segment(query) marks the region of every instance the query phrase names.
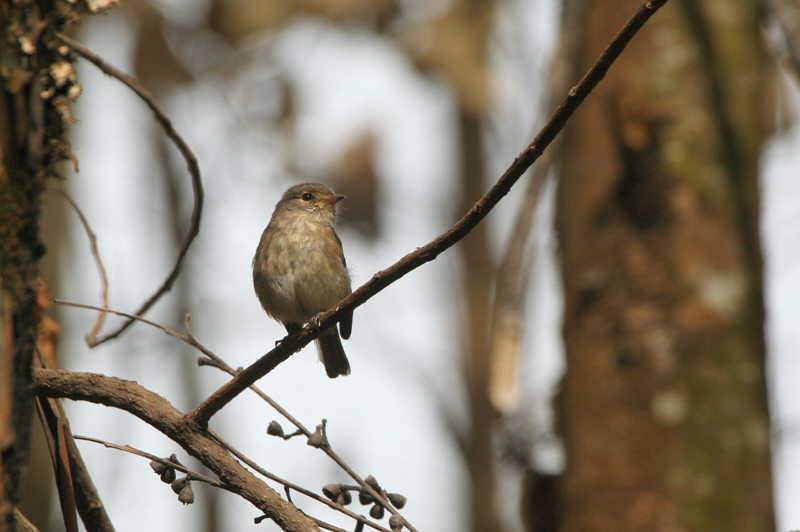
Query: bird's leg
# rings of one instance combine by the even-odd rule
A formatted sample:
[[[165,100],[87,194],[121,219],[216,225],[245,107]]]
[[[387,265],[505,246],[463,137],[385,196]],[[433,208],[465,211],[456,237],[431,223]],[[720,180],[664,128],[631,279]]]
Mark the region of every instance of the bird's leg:
[[[284,325],[287,331],[288,335],[281,339],[275,341],[275,347],[276,347],[285,341],[288,337],[297,333],[302,329],[301,325],[294,323],[285,323]]]

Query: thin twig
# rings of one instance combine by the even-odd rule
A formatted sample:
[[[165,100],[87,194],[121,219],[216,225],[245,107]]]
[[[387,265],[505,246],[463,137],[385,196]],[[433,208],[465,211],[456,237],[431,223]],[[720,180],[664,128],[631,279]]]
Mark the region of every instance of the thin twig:
[[[135,315],[141,315],[147,312],[172,286],[178,276],[184,259],[191,244],[199,232],[203,206],[204,194],[198,162],[188,145],[175,129],[169,119],[160,108],[149,91],[142,86],[136,79],[107,63],[97,55],[80,43],[61,33],[56,33],[57,37],[71,48],[79,55],[92,63],[106,74],[122,82],[138,95],[152,111],[157,121],[185,159],[190,176],[194,198],[190,226],[184,238],[173,268],[165,280],[159,287],[136,311]],[[136,320],[130,318],[117,329],[90,343],[90,347],[94,347],[117,337]]]
[[[264,469],[251,459],[234,447],[213,431],[209,431],[212,437],[216,439],[218,443],[251,468],[263,476],[274,481],[328,506],[333,509],[341,512],[357,521],[362,522],[374,529],[383,532],[391,532],[391,531],[351,511],[347,508],[300,486],[284,479]]]
[[[194,480],[203,482],[217,488],[228,489],[224,483],[202,474],[194,472],[190,470],[181,464],[173,462],[170,460],[151,454],[129,445],[121,445],[95,438],[85,436],[75,435],[72,437],[76,440],[87,441],[100,444],[107,448],[111,448],[142,457],[162,464],[173,469],[180,471],[186,474],[188,480]]]
[[[109,286],[107,274],[105,267],[100,255],[96,234],[90,225],[87,218],[74,200],[62,189],[56,189],[73,209],[76,213],[86,233],[89,240],[91,252],[100,276],[101,286],[101,308],[106,309],[109,304]],[[97,317],[94,325],[85,338],[88,345],[91,346],[96,344],[97,336],[104,323],[107,313],[104,309]]]
[[[406,255],[388,268],[377,273],[367,282],[331,308],[303,327],[299,333],[288,336],[276,347],[264,355],[215,392],[188,415],[188,420],[202,427],[207,426],[209,419],[241,392],[317,337],[320,331],[334,325],[344,315],[351,312],[376,294],[414,269],[434,259],[469,233],[509,191],[522,175],[541,155],[565,125],[567,121],[599,82],[633,37],[652,15],[669,0],[651,0],[644,3],[617,35],[578,84],[573,87],[545,125],[531,143],[522,151],[494,185],[462,218],[447,231],[427,244]]]
[[[183,334],[173,329],[138,315],[125,312],[109,308],[102,308],[94,305],[67,301],[58,299],[53,299],[53,303],[65,306],[108,313],[124,317],[144,323],[158,329],[171,336],[183,341],[187,341]]]

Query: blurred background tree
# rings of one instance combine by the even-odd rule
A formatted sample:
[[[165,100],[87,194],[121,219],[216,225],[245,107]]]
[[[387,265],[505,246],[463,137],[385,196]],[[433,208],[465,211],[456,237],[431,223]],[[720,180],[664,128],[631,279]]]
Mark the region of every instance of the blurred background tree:
[[[774,64],[765,50],[759,2],[723,3],[680,1],[645,30],[565,135],[559,184],[557,216],[565,297],[564,333],[567,368],[559,397],[558,425],[563,432],[567,467],[560,485],[564,511],[560,530],[774,530],[770,460],[770,425],[767,405],[762,251],[759,236],[759,161],[774,126]],[[577,25],[585,39],[573,62],[579,72],[605,47],[604,38],[616,26],[616,13],[635,8],[636,2],[586,2]]]

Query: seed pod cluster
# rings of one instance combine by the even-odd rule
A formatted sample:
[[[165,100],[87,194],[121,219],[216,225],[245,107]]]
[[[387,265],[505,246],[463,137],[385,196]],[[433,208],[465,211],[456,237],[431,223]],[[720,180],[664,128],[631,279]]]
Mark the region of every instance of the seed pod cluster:
[[[370,506],[369,514],[373,519],[380,520],[385,516],[386,509],[365,487],[335,483],[324,485],[321,492],[330,500],[345,507],[352,502],[351,492],[358,491],[358,502],[364,506]],[[364,483],[387,499],[394,508],[402,509],[407,501],[406,497],[398,493],[386,493],[372,474],[364,478]],[[390,528],[394,531],[400,531],[403,526],[402,518],[393,514],[390,520]]]
[[[184,504],[190,504],[194,502],[194,496],[188,476],[177,478],[176,470],[163,462],[154,460],[149,463],[151,468],[160,478],[162,482],[170,484],[171,488],[178,496],[178,500]],[[169,457],[164,459],[174,464],[182,465],[175,454],[171,454]]]

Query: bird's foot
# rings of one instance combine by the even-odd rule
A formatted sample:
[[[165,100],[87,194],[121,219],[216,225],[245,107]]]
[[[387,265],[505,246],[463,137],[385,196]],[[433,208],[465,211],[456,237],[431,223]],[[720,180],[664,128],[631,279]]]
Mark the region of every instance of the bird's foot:
[[[324,312],[320,312],[315,315],[310,319],[308,323],[312,325],[315,328],[320,329],[321,327],[320,319],[323,313]]]

